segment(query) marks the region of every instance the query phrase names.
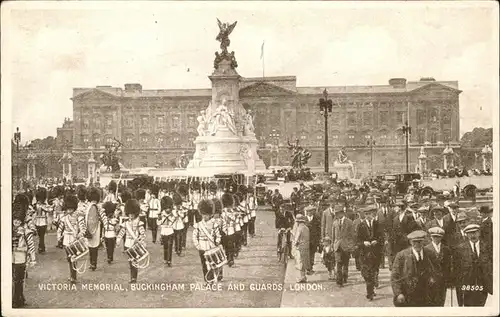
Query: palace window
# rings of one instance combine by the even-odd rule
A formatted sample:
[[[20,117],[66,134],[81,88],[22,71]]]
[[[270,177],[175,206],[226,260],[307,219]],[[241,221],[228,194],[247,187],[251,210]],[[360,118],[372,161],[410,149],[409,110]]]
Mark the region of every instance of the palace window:
[[[425,140],[425,131],[424,129],[420,129],[419,131],[418,129],[417,136],[418,144],[424,144]]]
[[[145,128],[149,126],[149,121],[147,116],[142,116],[141,119],[141,127]]]
[[[305,135],[301,135],[300,138],[302,140],[306,140],[307,138],[307,136]]]
[[[380,125],[388,125],[389,116],[389,112],[387,111],[380,111],[379,115],[379,119]]]
[[[107,145],[108,144],[112,144],[113,143],[113,139],[110,137],[109,136],[106,140]]]
[[[165,127],[165,121],[164,116],[158,116],[157,119],[157,124],[158,128],[162,128]]]
[[[172,127],[175,129],[179,129],[180,127],[180,119],[179,115],[176,115],[172,116]]]
[[[89,121],[87,118],[83,120],[83,129],[87,130],[88,128],[89,130]]]
[[[425,114],[426,116],[425,110],[419,109],[417,111],[417,125],[425,124]]]
[[[108,129],[112,128],[112,117],[108,116],[106,118],[106,128]]]
[[[432,144],[436,144],[437,142],[437,132],[435,131],[431,131],[430,134],[430,141]]]
[[[132,117],[127,117],[129,116],[125,117],[125,127],[133,127],[134,123],[133,125],[134,122]]]
[[[101,121],[99,117],[95,117],[97,118],[94,118],[94,125],[96,129],[100,129],[101,127]]]
[[[188,115],[188,127],[193,127],[195,126],[195,122],[196,120],[194,115]]]
[[[364,126],[371,125],[372,123],[372,112],[370,111],[367,111],[363,112],[363,124]]]
[[[147,136],[142,136],[141,139],[142,142],[146,144],[147,144],[149,140]]]
[[[126,139],[126,143],[129,145],[131,145],[133,141],[133,138],[131,136],[127,136]]]
[[[347,117],[347,121],[349,126],[355,126],[356,124],[356,112],[348,112]]]
[[[163,144],[164,140],[164,138],[162,137],[158,137],[157,140],[157,142],[159,145]]]
[[[403,111],[397,111],[396,114],[396,123],[400,124],[404,124],[405,122],[405,112]]]

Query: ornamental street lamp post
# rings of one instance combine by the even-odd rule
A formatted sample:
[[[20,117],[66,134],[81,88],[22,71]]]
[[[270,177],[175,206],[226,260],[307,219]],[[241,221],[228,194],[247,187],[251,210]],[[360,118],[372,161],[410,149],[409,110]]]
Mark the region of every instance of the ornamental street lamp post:
[[[373,146],[377,145],[376,144],[376,142],[370,134],[369,140],[367,141],[367,145],[370,146],[370,175],[373,175]]]
[[[273,129],[269,135],[272,140],[273,140],[273,144],[272,151],[275,152],[276,152],[276,156],[275,165],[278,166],[279,164],[279,141],[280,133],[274,129]],[[272,163],[271,165],[273,165]]]
[[[408,121],[405,121],[405,125],[401,127],[402,131],[402,132],[405,137],[405,141],[406,159],[406,172],[409,173],[409,140],[411,133],[411,128],[408,124]]]
[[[326,89],[324,89],[323,94],[324,98],[320,98],[319,100],[319,104],[320,114],[323,115],[324,119],[324,124],[325,128],[324,135],[324,171],[325,173],[329,173],[329,164],[328,141],[328,117],[330,112],[331,114],[333,105],[331,99],[328,99],[328,93]]]
[[[17,187],[16,185],[18,192],[20,189],[20,183],[19,164],[19,144],[21,141],[21,133],[19,130],[19,126],[18,128],[17,126],[16,131],[14,134],[14,140],[16,144],[16,154],[17,158],[16,171],[17,183]]]

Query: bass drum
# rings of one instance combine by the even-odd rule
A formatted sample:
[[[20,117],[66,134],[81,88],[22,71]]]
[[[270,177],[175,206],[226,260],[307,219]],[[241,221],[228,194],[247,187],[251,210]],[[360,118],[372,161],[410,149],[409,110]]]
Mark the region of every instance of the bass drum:
[[[86,219],[87,231],[90,234],[88,238],[89,246],[90,247],[96,247],[99,245],[100,241],[100,236],[99,232],[100,226],[100,221],[98,213],[98,206],[94,204],[90,205],[88,210]]]

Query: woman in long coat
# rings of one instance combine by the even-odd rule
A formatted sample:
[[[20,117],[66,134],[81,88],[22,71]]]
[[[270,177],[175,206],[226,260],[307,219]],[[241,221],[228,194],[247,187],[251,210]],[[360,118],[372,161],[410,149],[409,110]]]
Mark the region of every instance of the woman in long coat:
[[[306,219],[304,215],[298,214],[295,219],[296,225],[293,231],[293,245],[295,252],[296,269],[300,271],[300,277],[297,282],[299,283],[303,283],[307,282],[306,271],[311,270],[309,251],[310,238],[309,229],[306,224]]]

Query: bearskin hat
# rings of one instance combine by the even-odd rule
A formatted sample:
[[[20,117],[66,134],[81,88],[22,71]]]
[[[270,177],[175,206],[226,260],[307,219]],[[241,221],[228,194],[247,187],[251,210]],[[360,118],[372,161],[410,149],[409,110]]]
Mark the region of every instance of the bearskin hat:
[[[163,210],[168,210],[173,208],[174,202],[172,198],[168,196],[163,196],[160,202],[162,211]]]
[[[177,206],[182,205],[182,201],[183,202],[182,198],[178,193],[174,193],[173,197],[172,197],[174,205]]]
[[[159,192],[160,188],[159,188],[158,184],[152,184],[151,189],[151,194],[155,196],[156,197],[158,197]]]
[[[19,220],[23,223],[24,223],[26,218],[27,208],[24,207],[22,203],[18,202],[14,202],[12,208],[12,216],[13,220],[15,219]]]
[[[116,204],[113,203],[109,201],[103,204],[102,207],[106,215],[109,217],[113,215],[116,209]]]
[[[90,201],[95,201],[99,202],[101,196],[100,191],[99,189],[95,187],[91,187],[87,192],[87,200]]]
[[[244,200],[245,200],[245,196],[247,195],[241,192],[237,192],[236,195],[238,196],[240,203]]]
[[[87,198],[87,190],[84,185],[79,185],[77,191],[77,198],[81,201],[85,201]]]
[[[112,193],[116,192],[117,187],[117,183],[113,180],[112,179],[108,185],[108,188],[109,192],[114,192]]]
[[[216,181],[211,181],[209,185],[209,191],[212,193],[216,193],[218,188],[216,183],[214,182]]]
[[[20,193],[15,196],[14,203],[19,203],[27,210],[30,204],[30,201],[27,195],[28,194]]]
[[[44,187],[40,188],[36,191],[35,197],[38,202],[42,202],[42,203],[46,201],[47,197],[47,191]]]
[[[132,195],[129,190],[124,190],[124,191],[121,195],[121,199],[123,203],[125,203],[132,198]]]
[[[226,181],[225,179],[217,179],[217,180],[216,184],[218,189],[225,188],[227,186]]]
[[[239,192],[245,195],[248,193],[248,189],[247,186],[243,185],[239,185],[238,188],[238,192]]]
[[[205,182],[201,182],[201,190],[204,191],[208,189],[208,184]]]
[[[185,183],[180,183],[177,188],[177,193],[182,197],[186,197],[189,193],[189,188],[187,184]]]
[[[64,199],[64,209],[69,209],[76,210],[78,206],[78,198],[74,195],[66,195]]]
[[[213,198],[212,201],[214,208],[214,214],[220,214],[222,211],[222,203],[220,199],[218,198]]]
[[[137,189],[134,194],[134,198],[138,200],[145,199],[146,191],[144,189],[140,188],[141,189]]]
[[[167,182],[163,181],[160,181],[159,184],[160,190],[162,190],[167,189],[168,185]]]
[[[234,204],[234,200],[232,195],[228,193],[224,193],[221,197],[221,200],[223,208],[232,208]]]
[[[252,186],[248,186],[247,191],[249,194],[253,194],[255,191],[255,190]]]
[[[212,201],[208,199],[203,199],[205,200],[201,200],[198,205],[198,211],[203,215],[213,215],[214,211],[214,205]]]
[[[125,207],[124,209],[126,216],[131,215],[135,216],[139,215],[140,211],[140,206],[139,202],[135,199],[130,199],[125,203]]]
[[[235,194],[232,195],[233,199],[233,207],[235,207],[239,206],[240,202],[239,196]]]
[[[195,181],[191,181],[190,186],[191,190],[196,191],[194,190],[198,190],[198,192],[201,188],[200,182],[196,180]]]

